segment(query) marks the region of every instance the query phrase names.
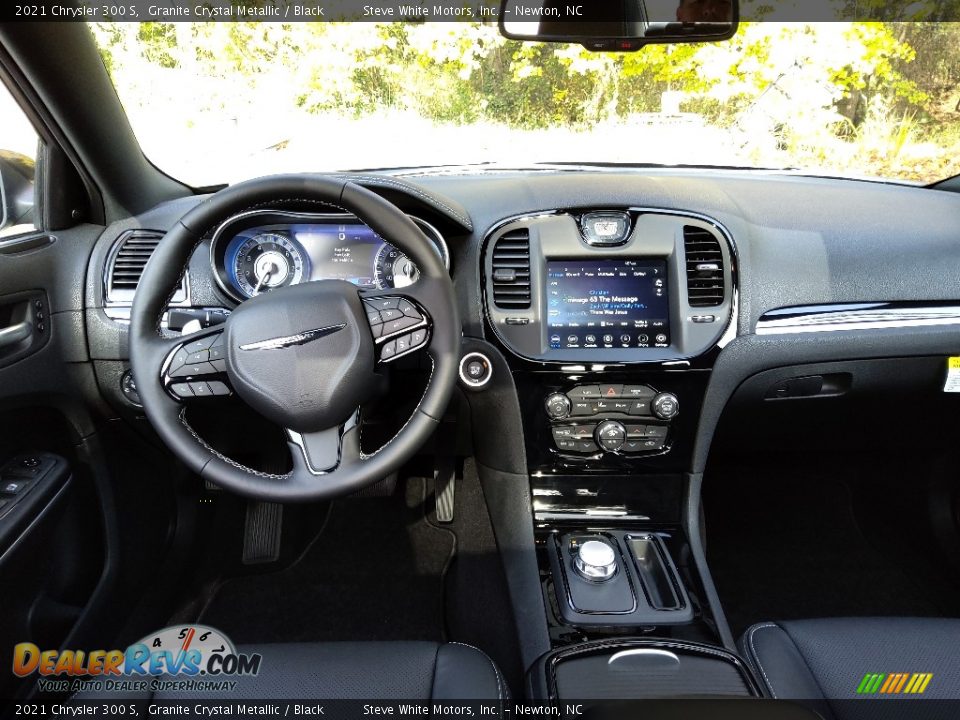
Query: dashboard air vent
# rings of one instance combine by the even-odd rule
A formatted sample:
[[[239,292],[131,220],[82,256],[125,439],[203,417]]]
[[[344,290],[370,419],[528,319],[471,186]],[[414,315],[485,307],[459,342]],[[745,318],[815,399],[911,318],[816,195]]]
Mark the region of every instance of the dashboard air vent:
[[[686,262],[688,303],[693,307],[712,307],[722,305],[725,295],[723,257],[719,239],[711,232],[703,228],[692,226],[684,226],[684,243]]]
[[[492,258],[492,279],[494,304],[498,307],[506,309],[525,309],[531,306],[530,272],[530,244],[529,231],[525,229],[517,229],[506,233],[495,242]]]
[[[131,302],[146,265],[163,236],[162,232],[150,230],[133,230],[128,232],[118,240],[112,261],[109,265],[106,280],[107,300],[113,302]],[[181,284],[171,301],[178,302],[184,300],[186,296],[185,284]]]

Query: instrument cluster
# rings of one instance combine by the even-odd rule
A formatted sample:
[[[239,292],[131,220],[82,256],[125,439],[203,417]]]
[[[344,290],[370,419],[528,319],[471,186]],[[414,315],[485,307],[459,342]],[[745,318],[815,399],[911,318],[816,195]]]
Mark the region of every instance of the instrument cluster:
[[[218,285],[238,302],[278,288],[305,282],[330,279],[346,280],[364,289],[403,288],[416,282],[420,274],[416,265],[403,253],[354,216],[343,214],[310,214],[271,210],[245,213],[230,219],[218,228],[211,243],[211,259]],[[433,242],[438,254],[449,270],[449,252],[443,236],[432,225],[417,217],[409,216]]]

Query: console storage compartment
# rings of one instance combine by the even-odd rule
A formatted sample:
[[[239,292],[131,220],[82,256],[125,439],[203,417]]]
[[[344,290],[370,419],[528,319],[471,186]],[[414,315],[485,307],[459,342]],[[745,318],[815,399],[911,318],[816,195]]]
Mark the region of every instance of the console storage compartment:
[[[760,697],[761,693],[746,665],[735,655],[722,648],[679,640],[630,638],[602,640],[571,646],[548,653],[531,668],[530,687],[543,698],[554,700],[619,700],[679,698]]]

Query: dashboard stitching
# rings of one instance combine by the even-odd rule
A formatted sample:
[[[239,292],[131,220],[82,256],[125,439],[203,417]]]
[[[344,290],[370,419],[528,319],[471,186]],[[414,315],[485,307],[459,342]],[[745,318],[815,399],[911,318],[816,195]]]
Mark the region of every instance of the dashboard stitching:
[[[360,180],[378,186],[391,186],[404,191],[412,193],[426,201],[439,206],[444,209],[454,217],[464,224],[469,230],[473,231],[473,225],[471,220],[437,198],[408,183],[403,183],[394,179],[363,175],[337,175],[333,176],[351,180]]]
[[[358,442],[361,448],[360,453],[362,460],[366,460],[374,457],[401,435],[413,419],[417,412],[420,412],[430,419],[436,420],[426,413],[420,410],[424,397],[426,397],[427,391],[425,391],[413,412],[412,412],[403,425],[389,441],[369,455],[362,452],[362,423],[358,424]],[[436,363],[431,355],[431,371],[427,383],[427,389],[429,389],[436,369]]]
[[[289,478],[291,474],[281,475],[261,472],[243,465],[220,453],[203,440],[185,419],[185,407],[179,415],[179,419],[182,425],[186,428],[199,444],[211,454],[230,465],[234,467],[260,477],[280,480]]]

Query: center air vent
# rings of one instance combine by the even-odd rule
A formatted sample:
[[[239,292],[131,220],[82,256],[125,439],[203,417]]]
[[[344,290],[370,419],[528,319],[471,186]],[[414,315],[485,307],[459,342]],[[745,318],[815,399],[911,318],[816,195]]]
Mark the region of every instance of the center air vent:
[[[127,303],[132,302],[135,291],[147,263],[163,236],[162,232],[147,230],[133,230],[122,236],[118,242],[112,260],[109,264],[106,281],[107,301],[117,303]],[[186,297],[185,284],[181,284],[172,298],[172,302],[182,302]]]
[[[693,307],[714,307],[723,304],[725,294],[723,256],[720,241],[713,233],[703,228],[692,226],[684,226],[684,241],[686,264],[688,303]]]
[[[517,229],[506,233],[495,242],[492,258],[492,279],[494,304],[498,307],[506,309],[525,309],[531,306],[530,274],[530,244],[529,231],[525,229]]]

